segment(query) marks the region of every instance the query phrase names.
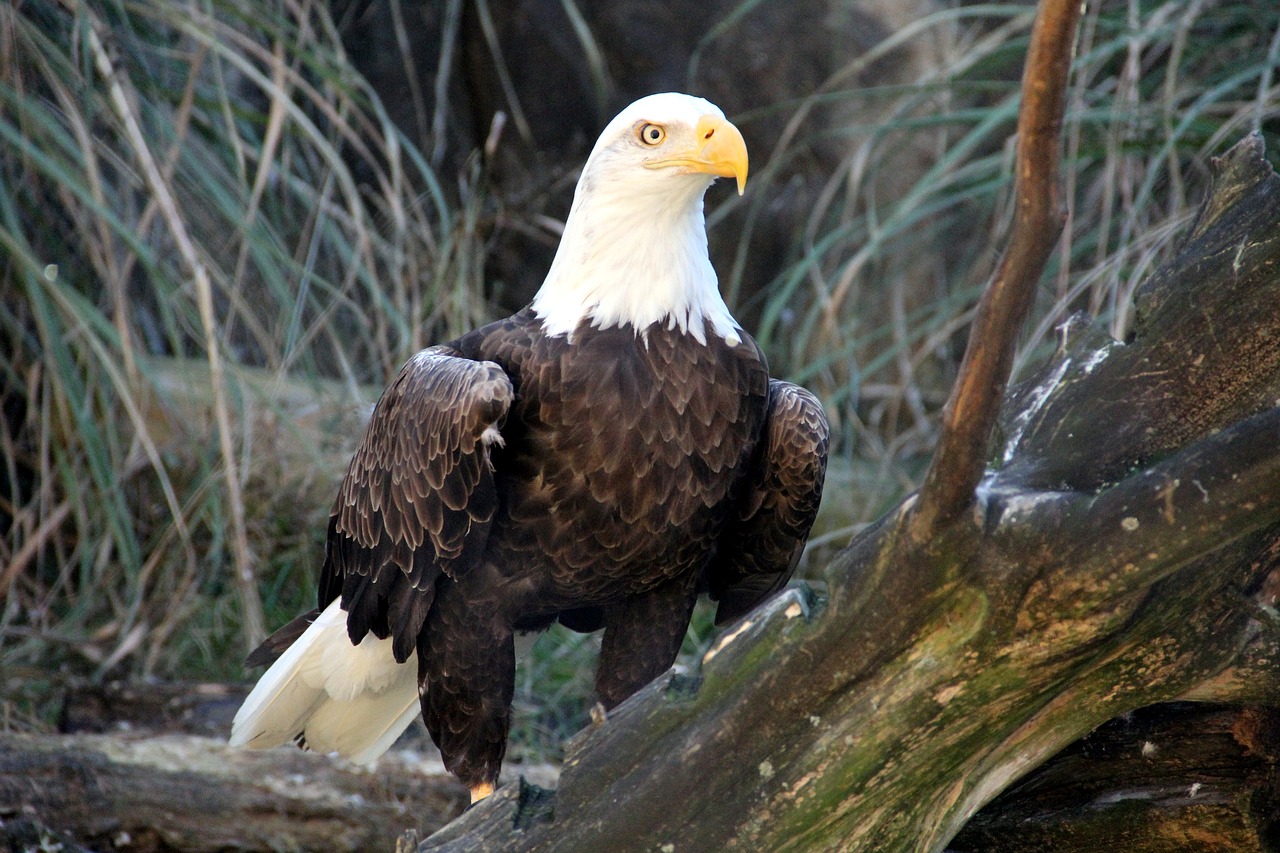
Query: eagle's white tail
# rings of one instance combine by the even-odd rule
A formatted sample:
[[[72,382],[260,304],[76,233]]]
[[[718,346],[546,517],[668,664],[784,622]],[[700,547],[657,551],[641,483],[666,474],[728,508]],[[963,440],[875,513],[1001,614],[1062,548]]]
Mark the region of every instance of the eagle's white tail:
[[[386,751],[418,714],[417,668],[415,655],[401,665],[394,661],[391,639],[380,640],[369,633],[358,646],[352,646],[346,630],[346,613],[335,599],[263,675],[235,716],[229,744],[250,748],[267,748],[296,740],[316,752],[337,752],[355,763],[370,764]]]

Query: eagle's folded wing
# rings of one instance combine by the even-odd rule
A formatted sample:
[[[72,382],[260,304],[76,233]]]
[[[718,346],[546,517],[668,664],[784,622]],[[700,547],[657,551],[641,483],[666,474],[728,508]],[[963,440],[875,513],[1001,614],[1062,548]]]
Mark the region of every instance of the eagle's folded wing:
[[[515,395],[510,380],[497,364],[462,358],[446,347],[434,347],[414,355],[384,393],[349,467],[332,510],[320,587],[320,608],[340,594],[352,643],[358,643],[370,631],[380,638],[393,637],[395,658],[402,662],[414,651],[419,631],[433,600],[435,583],[441,572],[455,577],[477,561],[484,550],[498,503],[490,450],[502,443],[500,429]]]
[[[418,713],[417,667],[411,661],[441,573],[462,573],[483,554],[497,502],[490,449],[501,442],[499,430],[514,395],[510,380],[496,364],[465,359],[445,347],[436,347],[413,356],[383,395],[345,477],[331,515],[318,610],[300,617],[277,631],[249,656],[248,665],[272,664],[236,714],[230,743],[262,749],[292,740],[322,752],[336,751],[359,763],[369,763],[387,749]]]
[[[819,401],[806,389],[778,380],[770,380],[770,398],[765,434],[757,451],[750,481],[722,535],[714,562],[707,571],[710,596],[718,602],[715,624],[722,625],[742,616],[787,583],[800,557],[819,506],[825,473],[829,434],[828,422]]]

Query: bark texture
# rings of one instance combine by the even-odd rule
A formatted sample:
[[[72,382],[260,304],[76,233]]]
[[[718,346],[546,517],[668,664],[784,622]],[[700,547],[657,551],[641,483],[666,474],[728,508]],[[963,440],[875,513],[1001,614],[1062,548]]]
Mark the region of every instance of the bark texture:
[[[952,853],[1016,853],[1020,851],[1074,851],[1078,853],[1110,853],[1114,851],[1197,851],[1201,853],[1267,853],[1280,845],[1280,808],[1275,775],[1280,720],[1275,709],[1237,708],[1211,704],[1173,703],[1154,707],[1110,721],[1030,775],[977,814],[951,844]]]

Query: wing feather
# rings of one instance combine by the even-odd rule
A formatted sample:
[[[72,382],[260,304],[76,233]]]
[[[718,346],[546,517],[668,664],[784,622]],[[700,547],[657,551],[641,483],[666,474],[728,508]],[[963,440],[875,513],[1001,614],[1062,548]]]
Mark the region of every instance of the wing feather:
[[[799,560],[819,506],[825,474],[830,429],[820,402],[807,389],[777,380],[770,380],[768,417],[763,440],[758,447],[749,484],[720,539],[718,552],[707,573],[710,596],[719,602],[715,621],[718,626],[740,618],[787,583]]]
[[[456,577],[476,562],[484,550],[498,501],[488,446],[505,419],[514,396],[511,380],[497,364],[464,358],[448,347],[433,347],[412,357],[382,395],[341,485],[331,514],[319,603],[322,609],[340,593],[351,641],[358,644],[369,631],[382,639],[392,636],[395,658],[403,663],[413,651],[441,573]]]

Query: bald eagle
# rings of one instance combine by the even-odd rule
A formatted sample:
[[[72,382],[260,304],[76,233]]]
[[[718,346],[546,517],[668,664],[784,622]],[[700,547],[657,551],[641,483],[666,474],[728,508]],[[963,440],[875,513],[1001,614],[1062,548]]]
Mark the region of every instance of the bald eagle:
[[[561,623],[577,631],[604,630],[595,687],[605,708],[614,706],[672,666],[700,590],[718,601],[717,624],[737,619],[787,582],[817,512],[825,470],[829,427],[819,402],[801,387],[770,379],[761,349],[729,314],[708,256],[702,197],[716,177],[735,177],[741,194],[749,166],[744,137],[714,104],[685,94],[659,94],[634,102],[606,126],[583,168],[559,249],[532,304],[510,317],[412,356],[381,397],[343,481],[330,517],[317,609],[280,629],[249,657],[248,665],[272,662],[235,717],[231,744],[258,748],[291,742],[368,763],[385,751],[420,711],[447,767],[479,799],[494,791],[506,745],[514,683],[513,635]]]

